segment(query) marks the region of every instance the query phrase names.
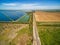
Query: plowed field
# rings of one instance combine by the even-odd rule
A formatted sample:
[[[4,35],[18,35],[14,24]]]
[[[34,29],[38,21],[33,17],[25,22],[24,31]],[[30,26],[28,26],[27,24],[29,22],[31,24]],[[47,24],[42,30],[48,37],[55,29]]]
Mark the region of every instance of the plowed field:
[[[37,11],[33,14],[35,14],[36,20],[38,22],[60,22],[60,12],[47,12]]]

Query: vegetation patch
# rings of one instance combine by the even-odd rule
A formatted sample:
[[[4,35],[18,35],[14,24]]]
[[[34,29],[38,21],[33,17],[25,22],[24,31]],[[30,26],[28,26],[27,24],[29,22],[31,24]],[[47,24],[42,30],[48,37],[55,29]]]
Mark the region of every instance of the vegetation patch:
[[[41,40],[42,45],[60,45],[60,23],[59,26],[55,26],[57,25],[54,26],[54,24],[52,25],[48,24],[50,25],[48,27],[46,23],[46,25],[40,25],[42,26],[38,25],[37,24],[39,36]],[[52,23],[51,22],[51,24],[52,24]]]
[[[16,44],[21,45],[32,45],[32,38],[29,28],[29,26],[26,27],[17,32],[19,34],[12,40],[13,41],[9,43],[12,45],[18,45]]]
[[[29,23],[29,14],[28,16],[27,14],[23,16],[17,20],[17,22],[24,23]]]

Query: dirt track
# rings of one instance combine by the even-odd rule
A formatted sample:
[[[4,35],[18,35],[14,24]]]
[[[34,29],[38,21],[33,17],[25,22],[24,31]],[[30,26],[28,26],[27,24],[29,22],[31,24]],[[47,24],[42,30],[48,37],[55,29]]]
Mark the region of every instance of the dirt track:
[[[33,36],[34,40],[33,41],[33,45],[41,45],[41,41],[38,34],[36,22],[34,13],[33,16]]]
[[[45,12],[37,11],[33,14],[35,14],[36,21],[39,22],[60,22],[60,12]]]

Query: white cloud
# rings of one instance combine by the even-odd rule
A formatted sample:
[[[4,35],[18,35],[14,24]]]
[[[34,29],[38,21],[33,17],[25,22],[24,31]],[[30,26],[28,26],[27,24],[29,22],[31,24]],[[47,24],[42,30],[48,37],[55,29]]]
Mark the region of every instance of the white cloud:
[[[14,3],[4,3],[1,5],[10,6],[16,6],[18,4]]]
[[[40,5],[37,3],[27,3],[29,4],[23,3],[3,3],[2,6],[5,6],[5,9],[17,9],[15,10],[20,9],[33,9],[31,10],[37,9],[41,9],[39,10],[44,9],[60,9],[60,6],[46,6]]]
[[[19,7],[22,9],[34,9],[32,10],[37,9],[41,9],[39,10],[46,9],[60,9],[60,6],[42,6],[38,4],[23,4]]]

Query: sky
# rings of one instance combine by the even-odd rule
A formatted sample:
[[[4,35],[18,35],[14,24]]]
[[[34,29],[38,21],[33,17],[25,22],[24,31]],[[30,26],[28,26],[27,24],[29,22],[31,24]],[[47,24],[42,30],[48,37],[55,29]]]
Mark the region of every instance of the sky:
[[[50,9],[60,9],[60,0],[0,0],[0,10],[3,10],[1,9],[6,10],[20,10],[22,9],[25,10],[23,9],[30,10],[28,9],[32,10],[41,9],[39,10]]]

